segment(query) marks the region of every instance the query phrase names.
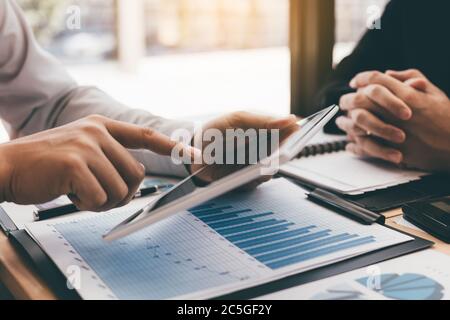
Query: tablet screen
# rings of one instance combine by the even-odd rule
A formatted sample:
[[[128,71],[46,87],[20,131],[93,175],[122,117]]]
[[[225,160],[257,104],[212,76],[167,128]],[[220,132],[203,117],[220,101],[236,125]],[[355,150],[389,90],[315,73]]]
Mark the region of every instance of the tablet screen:
[[[197,173],[192,175],[188,178],[184,180],[169,191],[156,201],[152,207],[152,210],[159,208],[174,201],[187,195],[193,192],[200,187],[196,182],[196,176],[201,172],[197,172]],[[204,169],[200,170],[203,171]]]
[[[207,166],[185,179],[166,193],[143,208],[109,231],[103,237],[108,241],[120,238],[182,211],[205,202],[266,175],[273,175],[280,166],[296,157],[306,144],[338,111],[340,107],[333,105],[308,118],[298,122],[301,129],[294,132],[282,142],[280,147],[269,142],[274,140],[264,138],[272,136],[262,134],[264,140],[259,139],[256,145],[249,142],[260,138],[260,133],[252,137],[246,137],[238,143],[234,153],[232,159],[239,158],[239,165],[220,165],[220,169],[224,171],[219,179],[207,185],[203,183],[199,184],[200,178],[209,169],[216,169],[216,165]],[[240,158],[236,155],[239,150],[239,145],[243,146],[247,152]],[[270,143],[270,147],[265,150],[260,149],[265,146],[264,141]],[[226,163],[230,163],[226,154]],[[259,150],[263,151],[260,157]]]
[[[184,180],[152,204],[151,209],[152,211],[169,204],[174,201],[192,193],[203,186],[198,185],[199,178],[197,177],[208,167],[205,167],[199,171]],[[301,128],[300,130],[292,135],[282,143],[280,149],[291,148],[294,146],[314,128],[316,124],[326,116],[333,108],[328,108],[298,122]]]

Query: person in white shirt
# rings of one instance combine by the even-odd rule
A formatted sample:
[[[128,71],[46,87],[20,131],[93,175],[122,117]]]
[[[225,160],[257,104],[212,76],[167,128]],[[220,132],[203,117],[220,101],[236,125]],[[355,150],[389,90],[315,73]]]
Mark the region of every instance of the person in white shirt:
[[[150,173],[177,176],[187,176],[190,166],[174,164],[168,156],[177,144],[168,138],[175,129],[186,128],[194,135],[193,123],[164,119],[141,110],[128,108],[94,87],[81,87],[71,78],[58,61],[40,48],[15,0],[1,0],[0,5],[0,116],[8,130],[12,141],[0,146],[0,202],[7,201],[22,204],[44,203],[66,193],[76,205],[82,210],[102,211],[125,204],[131,200],[146,172]],[[278,119],[239,112],[222,117],[208,125],[223,131],[228,128],[275,128],[287,130],[295,124],[295,117],[291,116],[283,119]],[[184,146],[184,153],[193,153],[192,148]]]

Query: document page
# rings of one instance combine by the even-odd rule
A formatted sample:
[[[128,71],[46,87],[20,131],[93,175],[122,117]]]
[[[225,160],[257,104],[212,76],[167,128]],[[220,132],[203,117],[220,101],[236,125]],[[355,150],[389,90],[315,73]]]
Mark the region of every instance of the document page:
[[[82,218],[30,224],[28,230],[68,278],[84,299],[201,299],[215,297],[300,272],[316,268],[385,247],[412,240],[410,237],[376,224],[371,226],[362,225],[321,207],[307,200],[304,190],[285,179],[276,179],[253,191],[231,193],[169,218],[120,240],[109,243],[102,240],[102,235],[133,212],[117,209],[107,213],[87,215]]]
[[[307,284],[260,297],[259,299],[267,299],[272,300],[276,299],[315,300],[450,300],[450,294],[450,256],[430,249],[353,271]]]

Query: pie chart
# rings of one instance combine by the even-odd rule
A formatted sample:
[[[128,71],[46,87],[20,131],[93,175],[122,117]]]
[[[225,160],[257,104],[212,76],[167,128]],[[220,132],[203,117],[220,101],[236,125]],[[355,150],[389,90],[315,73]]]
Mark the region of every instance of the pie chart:
[[[412,273],[399,274],[393,273],[385,274],[380,275],[380,284],[379,288],[373,288],[374,291],[388,298],[398,300],[439,300],[443,298],[444,294],[444,288],[441,284],[430,278],[424,275]],[[355,280],[362,285],[366,286],[369,280],[368,276]]]

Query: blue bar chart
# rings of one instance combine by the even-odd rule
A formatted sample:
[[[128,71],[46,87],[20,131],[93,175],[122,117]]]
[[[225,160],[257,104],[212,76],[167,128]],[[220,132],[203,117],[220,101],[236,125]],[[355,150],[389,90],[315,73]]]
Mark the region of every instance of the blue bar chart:
[[[299,188],[283,179],[266,184],[254,191],[246,193],[231,193],[186,211],[181,212],[117,241],[105,242],[101,236],[136,211],[134,209],[126,210],[119,208],[111,212],[76,218],[68,218],[53,224],[46,222],[34,224],[30,227],[31,232],[55,261],[61,270],[71,270],[74,265],[80,267],[83,285],[78,291],[85,299],[136,299],[203,298],[216,297],[235,290],[299,272],[398,243],[408,241],[409,237],[380,226],[364,226],[329,211],[307,200]]]
[[[279,219],[274,212],[256,212],[252,209],[248,208],[243,209],[237,208],[232,205],[222,205],[214,203],[208,203],[188,210],[191,214],[214,230],[223,237],[248,254],[271,269],[277,269],[325,255],[367,244],[375,241],[375,237],[371,236],[362,237],[357,234],[346,233],[336,233],[329,229],[320,229],[317,225],[299,226],[293,222],[283,219]]]

